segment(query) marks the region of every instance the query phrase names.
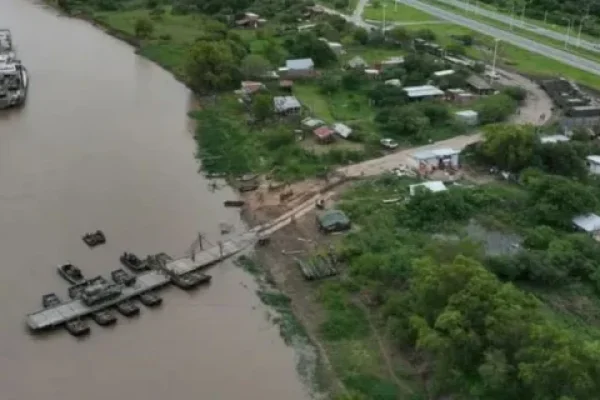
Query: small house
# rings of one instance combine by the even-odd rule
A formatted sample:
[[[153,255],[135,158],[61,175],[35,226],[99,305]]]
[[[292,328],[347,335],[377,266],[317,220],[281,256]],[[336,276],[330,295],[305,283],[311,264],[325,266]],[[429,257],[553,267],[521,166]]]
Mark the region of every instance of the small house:
[[[345,139],[346,139],[351,135],[352,131],[352,129],[346,125],[341,123],[334,123],[333,125],[333,129],[336,134]]]
[[[401,66],[404,62],[404,57],[398,56],[394,57],[391,57],[387,59],[380,62],[379,65],[382,70]]]
[[[327,42],[328,47],[337,55],[341,55],[345,53],[345,51],[342,44],[337,42]]]
[[[279,85],[280,89],[287,92],[291,92],[293,87],[293,81],[291,80],[281,80],[279,83]]]
[[[363,58],[359,56],[355,56],[347,62],[347,66],[351,68],[365,68],[369,65],[367,63]]]
[[[324,125],[324,121],[317,119],[309,117],[308,117],[304,119],[303,119],[301,123],[303,126],[307,128],[312,130],[323,125]]]
[[[260,25],[264,24],[266,21],[265,19],[261,19],[259,15],[249,12],[244,13],[244,17],[234,22],[239,27],[251,28],[255,29],[256,28]]]
[[[325,126],[321,126],[321,127],[314,129],[313,132],[318,142],[323,143],[329,143],[333,141],[335,131],[329,127]]]
[[[466,125],[470,126],[474,126],[478,124],[478,114],[476,111],[472,110],[466,110],[462,111],[459,111],[455,113],[455,115],[456,119]]]
[[[439,78],[449,76],[454,74],[456,72],[452,69],[448,69],[448,70],[435,71],[433,75],[437,78]]]
[[[589,214],[577,216],[571,220],[575,228],[585,232],[593,236],[595,240],[600,240],[600,216],[593,213],[589,213]]]
[[[434,193],[444,191],[448,189],[442,181],[429,181],[418,184],[410,185],[409,188],[410,195],[413,196],[416,194],[419,189],[425,189],[430,191]]]
[[[402,85],[402,83],[400,79],[392,79],[384,81],[385,85],[393,86],[397,87],[401,87]]]
[[[285,67],[280,69],[280,71],[289,77],[305,77],[314,75],[314,61],[310,58],[306,58],[304,59],[291,59],[286,61]]]
[[[495,90],[491,85],[482,78],[476,75],[472,75],[467,78],[466,83],[474,92],[480,95],[487,95],[492,94]]]
[[[440,148],[438,149],[426,150],[417,152],[412,154],[411,157],[415,162],[416,166],[420,168],[430,168],[432,167],[442,169],[447,166],[455,168],[459,168],[459,157],[460,151],[449,148]]]
[[[570,140],[568,136],[558,134],[556,135],[552,135],[540,137],[540,142],[543,144],[553,144],[562,142],[566,142]]]
[[[425,85],[419,86],[406,87],[403,89],[406,93],[409,99],[413,100],[426,99],[439,98],[443,97],[445,93],[440,89],[434,86],[430,85]]]
[[[274,104],[274,108],[277,113],[283,115],[298,115],[301,111],[301,105],[299,101],[293,96],[275,96],[273,99]]]
[[[367,77],[372,78],[376,78],[379,76],[380,72],[379,70],[375,69],[365,69],[364,71],[367,76]]]
[[[600,174],[600,156],[598,155],[591,155],[586,157],[586,162],[590,173],[598,175]]]
[[[317,25],[318,24],[311,23],[307,24],[299,25],[297,29],[300,32],[308,31],[314,29]]]
[[[262,82],[248,81],[242,81],[241,84],[241,89],[242,93],[247,95],[251,95],[265,88],[264,84]]]
[[[351,228],[351,222],[347,215],[341,210],[332,209],[323,212],[317,215],[317,223],[320,230],[327,233],[338,232],[347,230]]]

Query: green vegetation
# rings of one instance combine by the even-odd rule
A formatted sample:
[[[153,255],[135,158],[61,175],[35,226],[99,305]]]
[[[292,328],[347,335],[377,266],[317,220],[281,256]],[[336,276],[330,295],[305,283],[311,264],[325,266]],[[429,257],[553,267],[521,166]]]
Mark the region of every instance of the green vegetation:
[[[406,5],[402,4],[395,4],[392,2],[387,2],[372,2],[372,6],[367,5],[364,10],[363,17],[367,20],[383,20],[383,6],[385,6],[385,19],[389,22],[416,22],[435,21],[438,19],[431,15]]]
[[[419,191],[412,197],[408,196],[408,187],[414,180],[389,175],[357,185],[345,194],[340,206],[359,227],[337,242],[337,255],[348,267],[345,280],[324,285],[328,293],[320,297],[330,315],[323,327],[332,340],[363,335],[365,323],[354,307],[358,298],[367,299],[381,329],[396,348],[393,352],[411,353],[407,348],[417,350],[413,365],[429,377],[424,383],[430,397],[499,399],[512,398],[545,399],[594,399],[600,384],[600,375],[596,367],[600,359],[600,263],[600,244],[587,234],[573,231],[571,220],[574,216],[600,211],[600,181],[586,173],[585,156],[599,151],[598,145],[586,139],[557,144],[542,144],[532,126],[493,125],[486,128],[484,141],[471,147],[463,156],[476,165],[512,171],[516,177],[510,182],[494,182],[478,186],[460,185],[438,193]],[[380,398],[358,384],[351,387],[368,399]],[[395,203],[382,201],[393,198],[406,199]],[[413,385],[420,385],[413,375]]]

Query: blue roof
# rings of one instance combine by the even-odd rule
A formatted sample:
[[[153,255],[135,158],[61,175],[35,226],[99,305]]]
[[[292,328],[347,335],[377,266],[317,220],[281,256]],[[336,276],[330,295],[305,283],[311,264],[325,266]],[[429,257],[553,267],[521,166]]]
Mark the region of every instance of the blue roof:
[[[292,70],[303,70],[312,69],[314,66],[313,60],[310,58],[307,58],[303,59],[295,59],[287,60],[286,63],[286,68],[288,68]]]

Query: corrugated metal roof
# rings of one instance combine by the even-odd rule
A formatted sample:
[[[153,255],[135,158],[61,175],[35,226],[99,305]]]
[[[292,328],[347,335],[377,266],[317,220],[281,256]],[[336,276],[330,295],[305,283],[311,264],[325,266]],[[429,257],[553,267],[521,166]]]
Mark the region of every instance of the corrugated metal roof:
[[[444,95],[443,91],[436,87],[431,85],[424,85],[422,86],[405,87],[404,90],[410,98],[426,97],[431,96],[435,96]]]
[[[572,221],[574,225],[583,230],[587,232],[594,232],[600,230],[600,216],[595,214],[591,213],[590,214],[577,216]]]
[[[314,66],[313,60],[310,58],[307,58],[303,59],[295,59],[287,60],[286,63],[286,68],[290,69],[291,70],[305,70],[312,69]]]
[[[446,186],[445,185],[442,181],[427,181],[429,182],[425,182],[418,184],[410,185],[409,188],[410,194],[411,196],[415,194],[417,189],[420,187],[424,187],[432,192],[438,192],[447,190]]]

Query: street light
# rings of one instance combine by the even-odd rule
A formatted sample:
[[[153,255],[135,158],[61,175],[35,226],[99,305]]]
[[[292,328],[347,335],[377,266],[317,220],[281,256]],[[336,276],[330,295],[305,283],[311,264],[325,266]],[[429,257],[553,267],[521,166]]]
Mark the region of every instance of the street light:
[[[568,22],[568,27],[565,41],[564,48],[567,49],[570,36],[571,27],[572,23],[572,18],[563,17],[563,20],[567,20]]]
[[[515,7],[515,3],[513,0],[512,5],[510,19],[510,30],[513,30],[514,21]]]
[[[491,81],[496,75],[496,62],[498,45],[501,39],[495,38],[494,54],[493,55],[492,70],[490,79],[490,83]]]
[[[581,39],[582,28],[584,21],[588,18],[590,17],[587,14],[581,18],[580,23],[579,30],[577,38],[577,47],[580,47]]]
[[[527,4],[527,2],[524,2],[522,10],[521,19],[521,25],[524,26],[524,20],[525,12]]]

